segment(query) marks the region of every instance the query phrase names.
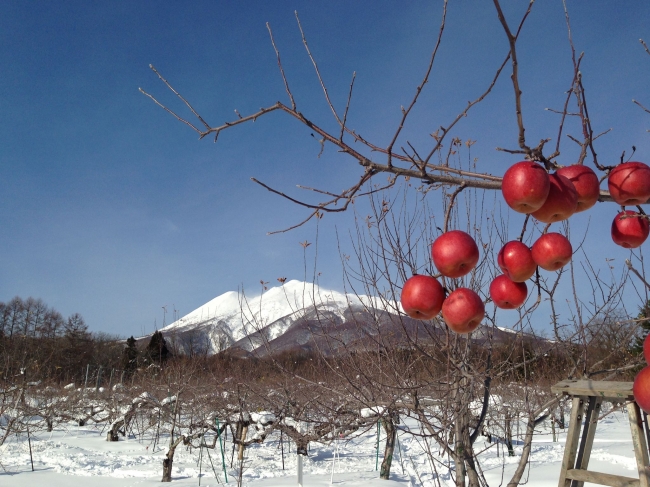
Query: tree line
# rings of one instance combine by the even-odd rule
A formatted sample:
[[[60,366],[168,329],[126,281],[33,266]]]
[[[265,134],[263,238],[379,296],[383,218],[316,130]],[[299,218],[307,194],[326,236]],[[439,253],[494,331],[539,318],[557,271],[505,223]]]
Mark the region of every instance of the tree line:
[[[127,378],[140,367],[164,362],[172,355],[160,331],[154,334],[142,351],[138,350],[134,336],[125,341],[119,337],[102,332],[90,332],[84,318],[77,312],[66,318],[57,310],[49,306],[41,299],[30,297],[24,299],[17,296],[7,302],[0,302],[0,379],[6,383],[15,383],[17,377],[56,383],[82,382],[91,370],[96,374],[98,369],[124,371]]]
[[[188,357],[174,347],[174,340],[167,340],[161,331],[155,331],[149,339],[137,341],[132,335],[127,340],[101,332],[90,332],[82,316],[77,312],[64,319],[62,314],[39,299],[15,297],[7,303],[0,302],[0,378],[8,383],[15,382],[15,378],[26,373],[29,379],[60,383],[80,381],[87,375],[87,367],[120,370],[128,380],[147,369],[161,369],[171,360],[196,361],[201,363],[203,368],[230,370],[247,369],[255,380],[267,376],[273,367],[292,373],[305,373],[323,360],[319,354],[302,351],[285,352],[266,359],[237,357],[232,351],[227,350],[213,357],[202,355]],[[528,366],[528,376],[536,371],[541,376],[553,370],[552,380],[565,378],[574,354],[589,356],[592,363],[602,361],[603,369],[614,369],[642,353],[642,342],[650,327],[650,321],[640,321],[641,331],[637,332],[636,323],[625,320],[625,316],[615,313],[605,319],[593,321],[585,335],[595,335],[586,348],[569,342],[549,348],[545,356],[535,358]],[[492,347],[492,362],[504,367],[525,361],[527,356],[533,357],[542,340],[514,334],[512,340]],[[409,362],[413,361],[414,350],[397,349],[392,351],[381,351],[376,354],[390,353]],[[506,379],[516,381],[522,378],[523,371],[514,369]],[[648,305],[640,311],[637,319],[645,318],[650,310]],[[357,352],[356,356],[365,356],[364,361],[376,352]],[[484,354],[476,353],[475,358],[481,359]],[[618,352],[612,356],[614,348]]]

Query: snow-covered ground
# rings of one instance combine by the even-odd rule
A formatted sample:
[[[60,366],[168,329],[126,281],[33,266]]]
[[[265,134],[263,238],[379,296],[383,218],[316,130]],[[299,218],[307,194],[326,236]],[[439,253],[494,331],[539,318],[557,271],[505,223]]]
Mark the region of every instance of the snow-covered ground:
[[[153,437],[122,439],[118,442],[107,442],[101,425],[80,427],[71,423],[50,433],[39,432],[30,436],[35,472],[31,471],[29,445],[25,436],[10,438],[0,449],[0,483],[3,487],[50,486],[78,487],[85,486],[101,487],[158,485],[160,481],[164,451],[158,443],[154,448]],[[377,469],[377,430],[373,428],[353,439],[343,440],[327,445],[311,444],[309,455],[304,461],[304,486],[367,486],[371,487],[412,486],[452,487],[453,483],[444,465],[448,460],[439,454],[435,444],[429,444],[433,461],[425,453],[427,446],[422,439],[409,434],[403,429],[416,426],[408,420],[400,431],[390,481],[380,480]],[[588,469],[636,478],[636,469],[627,417],[624,411],[616,411],[600,420]],[[273,487],[297,485],[295,447],[284,440],[284,469],[279,433],[275,433],[263,443],[248,448],[242,484],[253,487]],[[180,447],[176,453],[173,468],[173,484],[180,486],[215,486],[225,482],[219,443],[215,450],[203,450],[202,462],[199,450]],[[550,429],[547,423],[535,438],[529,467],[524,478],[526,485],[536,487],[557,486],[566,432],[558,429],[558,442],[552,442]],[[502,444],[485,442],[481,437],[481,468],[489,486],[498,486],[507,483],[518,461],[520,451],[515,445],[516,457],[508,457]],[[226,471],[229,484],[236,485],[236,468],[229,468],[233,445],[229,440],[225,446]],[[382,431],[380,456],[383,452],[384,435]],[[435,477],[434,469],[438,471],[440,484]]]

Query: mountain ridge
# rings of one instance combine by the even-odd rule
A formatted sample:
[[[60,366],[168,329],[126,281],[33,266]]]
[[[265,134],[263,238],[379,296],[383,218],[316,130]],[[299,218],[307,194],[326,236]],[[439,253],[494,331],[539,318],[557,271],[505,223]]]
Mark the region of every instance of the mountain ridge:
[[[438,321],[426,322],[406,317],[399,303],[365,295],[347,294],[322,288],[317,285],[296,280],[292,280],[267,290],[260,295],[249,298],[242,292],[230,291],[216,297],[160,330],[175,350],[187,354],[216,354],[226,350],[241,357],[262,356],[291,351],[318,352],[329,356],[346,351],[371,350],[376,351],[384,347],[410,347],[415,336],[421,345],[435,341],[434,337],[447,332],[443,323]],[[472,334],[472,340],[484,341],[490,338],[499,341],[507,340],[518,333],[513,330],[484,325]]]
[[[260,295],[249,298],[243,293],[230,291],[216,297],[160,330],[166,336],[187,337],[180,342],[191,341],[199,342],[189,346],[203,348],[209,353],[217,353],[237,343],[241,345],[246,337],[257,335],[263,330],[265,340],[278,338],[297,320],[310,309],[318,309],[322,313],[329,312],[342,317],[345,310],[352,305],[361,306],[377,302],[377,298],[343,293],[337,291],[324,289],[317,285],[296,280],[290,280],[280,286],[272,287]],[[252,351],[251,347],[242,347],[248,351]]]

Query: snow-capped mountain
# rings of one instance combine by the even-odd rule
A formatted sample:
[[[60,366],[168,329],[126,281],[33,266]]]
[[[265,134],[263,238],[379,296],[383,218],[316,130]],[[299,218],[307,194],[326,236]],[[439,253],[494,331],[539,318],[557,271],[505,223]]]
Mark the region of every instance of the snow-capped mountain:
[[[262,294],[251,298],[242,293],[231,291],[217,297],[162,329],[163,335],[185,350],[191,349],[216,353],[237,343],[240,348],[251,351],[259,346],[262,340],[267,342],[278,338],[288,330],[291,326],[311,313],[310,318],[323,319],[326,315],[328,320],[344,321],[346,311],[352,307],[360,309],[371,307],[378,302],[376,298],[346,294],[331,290],[324,289],[314,284],[291,280],[280,286],[271,288]],[[245,345],[247,336],[249,344]]]
[[[160,330],[166,339],[178,352],[190,354],[214,354],[227,349],[241,356],[262,356],[290,351],[319,352],[327,355],[356,350],[377,350],[386,347],[410,347],[415,336],[421,345],[447,332],[442,322],[426,322],[405,317],[398,303],[370,296],[349,294],[324,289],[314,284],[292,280],[252,298],[241,292],[226,292]],[[499,341],[512,339],[514,331],[491,326],[481,326],[472,335],[472,340],[483,341],[488,339]]]

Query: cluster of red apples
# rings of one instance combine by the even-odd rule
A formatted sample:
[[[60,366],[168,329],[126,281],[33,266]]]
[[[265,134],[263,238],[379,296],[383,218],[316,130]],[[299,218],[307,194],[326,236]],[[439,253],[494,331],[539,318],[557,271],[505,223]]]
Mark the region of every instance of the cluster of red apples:
[[[600,196],[600,182],[593,170],[583,165],[574,165],[562,168],[551,174],[540,164],[530,161],[523,161],[515,164],[506,171],[502,183],[502,194],[507,204],[515,211],[530,215],[540,222],[549,224],[565,220],[575,213],[584,211],[594,206]],[[516,309],[524,303],[528,292],[525,281],[532,277],[538,267],[548,271],[558,271],[571,260],[572,246],[568,239],[559,233],[549,232],[539,237],[530,248],[519,240],[507,242],[497,255],[497,263],[503,274],[496,277],[489,286],[490,297],[497,307],[504,309]],[[442,312],[443,319],[452,331],[464,334],[476,329],[485,315],[485,307],[481,298],[471,289],[460,287],[445,296],[445,290],[438,280],[430,276],[416,275],[405,281],[400,299],[405,313],[412,318],[430,320]],[[458,278],[470,273],[479,260],[479,251],[474,239],[464,231],[452,230],[444,233],[433,242],[431,251],[434,264],[441,275],[450,278]],[[622,206],[638,205],[650,200],[650,167],[640,162],[627,162],[617,166],[608,175],[608,185],[611,198]],[[615,243],[626,248],[637,248],[647,239],[650,229],[647,218],[640,213],[623,209],[612,222],[611,236]]]

